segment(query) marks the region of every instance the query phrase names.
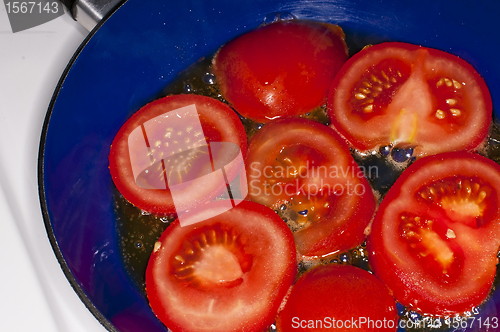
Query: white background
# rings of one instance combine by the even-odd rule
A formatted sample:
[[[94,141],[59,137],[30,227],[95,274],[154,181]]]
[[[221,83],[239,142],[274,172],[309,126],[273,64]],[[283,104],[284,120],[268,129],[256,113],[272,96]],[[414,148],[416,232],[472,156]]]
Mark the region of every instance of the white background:
[[[37,180],[37,158],[42,125],[53,92],[62,73],[73,54],[88,32],[67,14],[42,25],[14,34],[11,29],[3,1],[0,5],[0,236],[0,331],[29,332],[101,332],[106,331],[81,302],[62,272],[49,243],[45,230],[39,203]]]

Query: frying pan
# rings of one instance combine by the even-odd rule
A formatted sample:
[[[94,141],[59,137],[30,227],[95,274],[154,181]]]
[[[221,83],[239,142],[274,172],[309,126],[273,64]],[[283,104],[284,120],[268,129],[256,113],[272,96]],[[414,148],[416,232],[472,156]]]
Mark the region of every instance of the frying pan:
[[[258,26],[278,13],[338,24],[345,30],[352,54],[367,44],[385,41],[402,41],[445,50],[463,58],[472,64],[485,79],[491,91],[495,110],[500,109],[500,63],[497,59],[500,53],[499,21],[500,3],[487,0],[477,0],[473,2],[450,0],[397,1],[381,0],[335,1],[301,0],[204,1],[200,0],[160,1],[127,0],[98,23],[76,52],[60,79],[50,104],[43,127],[39,156],[39,194],[47,233],[56,255],[69,281],[87,307],[109,331],[132,332],[164,332],[168,329],[155,318],[144,295],[134,284],[125,270],[119,254],[119,238],[115,228],[116,215],[113,204],[113,186],[108,170],[108,153],[113,137],[128,117],[146,103],[160,96],[163,90],[181,71],[200,59],[211,55],[224,43]],[[484,310],[483,315],[496,315],[500,295],[497,291]]]

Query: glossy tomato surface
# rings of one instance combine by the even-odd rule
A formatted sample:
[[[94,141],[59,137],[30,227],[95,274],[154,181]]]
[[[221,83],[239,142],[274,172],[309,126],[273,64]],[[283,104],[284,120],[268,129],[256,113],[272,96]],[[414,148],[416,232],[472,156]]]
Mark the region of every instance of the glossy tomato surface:
[[[358,246],[365,238],[365,229],[371,220],[375,207],[375,198],[362,170],[354,161],[344,140],[332,129],[315,121],[303,119],[282,119],[266,124],[250,141],[247,157],[245,162],[249,195],[249,199],[277,210],[286,215],[294,232],[297,249],[302,255],[309,256],[324,255]]]
[[[304,114],[320,106],[325,102],[329,87],[335,75],[347,59],[347,48],[341,28],[335,25],[308,21],[290,20],[268,24],[238,37],[221,48],[214,59],[214,71],[225,99],[242,115],[260,122],[265,122],[279,117]]]
[[[349,265],[326,265],[314,268],[301,276],[290,292],[283,310],[279,313],[277,324],[278,331],[282,332],[301,331],[356,331],[360,332],[371,331],[396,331],[397,321],[396,304],[389,291],[376,277],[365,270]]]
[[[500,166],[490,160],[479,155],[462,152],[453,152],[419,159],[405,171],[390,190],[382,202],[376,215],[368,241],[371,265],[375,273],[392,291],[399,302],[416,310],[429,314],[446,315],[465,312],[481,304],[486,298],[491,288],[498,261],[497,254],[500,243]]]
[[[243,201],[234,208],[215,217],[184,227],[175,222],[169,226],[159,240],[149,261],[146,276],[147,295],[153,310],[159,319],[173,331],[249,331],[263,331],[274,321],[279,305],[294,280],[296,269],[296,253],[291,232],[283,221],[271,209],[252,202]],[[202,219],[205,209],[190,213],[189,218]],[[211,202],[210,210],[225,209],[224,205],[219,202]]]
[[[364,151],[387,145],[414,147],[416,157],[451,151],[476,149],[486,137],[492,116],[492,106],[489,92],[483,80],[471,65],[459,58],[446,52],[404,43],[389,42],[367,47],[352,57],[340,71],[331,87],[328,100],[328,110],[332,125],[336,129],[357,149]]]
[[[196,95],[176,95],[162,98],[152,102],[139,109],[120,129],[114,138],[109,156],[109,167],[114,184],[121,194],[134,205],[148,212],[164,214],[183,211],[212,199],[218,195],[225,187],[225,183],[221,183],[208,176],[201,177],[190,186],[185,186],[182,193],[176,197],[175,206],[169,187],[170,181],[182,182],[189,170],[193,172],[188,180],[196,179],[196,174],[208,175],[211,171],[213,164],[226,164],[224,151],[212,156],[212,164],[205,149],[210,142],[226,142],[235,144],[245,155],[247,144],[247,140],[243,126],[237,115],[227,105],[208,97]],[[164,115],[171,114],[185,107],[194,106],[196,115],[185,115],[176,126],[171,125],[172,120]],[[161,154],[156,153],[156,160],[152,157],[155,151],[165,147],[178,154],[171,160]],[[237,175],[237,169],[232,172],[230,168],[228,173],[229,181]],[[142,164],[141,172],[138,176],[133,166]],[[201,129],[192,124],[201,123]],[[204,158],[208,163],[200,162]]]

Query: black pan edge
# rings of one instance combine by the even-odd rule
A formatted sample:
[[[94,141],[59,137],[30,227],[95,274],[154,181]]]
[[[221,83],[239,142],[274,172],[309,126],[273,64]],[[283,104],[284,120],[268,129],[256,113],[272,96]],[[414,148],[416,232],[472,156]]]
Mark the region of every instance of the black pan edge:
[[[68,74],[76,60],[89,41],[112,14],[122,6],[127,1],[125,0],[122,3],[104,17],[88,35],[75,52],[62,74],[56,86],[56,88],[49,104],[46,116],[43,124],[39,148],[37,173],[39,197],[46,232],[55,255],[68,281],[80,299],[100,323],[110,332],[119,332],[115,327],[95,306],[82,289],[74,276],[64,258],[59,246],[53,230],[47,207],[44,184],[44,157],[46,137],[53,108],[63,84]]]

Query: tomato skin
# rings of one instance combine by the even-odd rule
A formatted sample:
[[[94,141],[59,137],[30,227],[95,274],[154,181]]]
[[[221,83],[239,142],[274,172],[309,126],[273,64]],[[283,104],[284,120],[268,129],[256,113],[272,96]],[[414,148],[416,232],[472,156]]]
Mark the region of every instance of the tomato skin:
[[[146,189],[137,185],[133,175],[128,142],[128,138],[132,131],[147,121],[167,112],[195,104],[201,124],[207,142],[229,142],[239,145],[243,156],[246,152],[247,140],[244,128],[239,118],[230,107],[214,99],[198,95],[173,95],[156,100],[144,106],[129,118],[117,133],[111,147],[109,157],[109,167],[112,179],[119,192],[131,203],[139,208],[152,213],[165,214],[176,213],[176,206],[179,211],[187,210],[201,202],[213,199],[224,187],[209,183],[198,188],[190,195],[190,199],[183,201],[177,201],[175,207],[169,189]]]
[[[389,42],[367,47],[350,58],[339,72],[331,86],[328,99],[328,111],[331,121],[331,126],[337,130],[357,149],[361,151],[373,150],[388,144],[414,147],[415,155],[419,157],[450,151],[469,151],[477,149],[486,138],[492,117],[492,103],[489,91],[484,81],[471,65],[464,60],[443,51],[400,42]]]
[[[338,26],[322,23],[292,20],[276,22],[256,29],[235,39],[222,47],[216,55],[213,68],[224,97],[241,115],[259,122],[267,122],[278,117],[298,115],[311,111],[325,102],[329,87],[336,73],[347,59],[347,48],[342,30]]]
[[[277,322],[277,328],[279,332],[304,331],[330,331],[334,329],[338,331],[395,331],[397,327],[397,314],[395,302],[388,290],[375,276],[364,270],[350,265],[324,265],[312,269],[301,276],[290,292],[283,309],[279,314]],[[368,320],[372,322],[372,326],[368,326]],[[374,326],[376,321],[381,325]],[[322,325],[317,325],[320,320]]]
[[[372,218],[376,205],[375,197],[363,173],[352,157],[344,140],[332,128],[310,120],[289,118],[276,120],[265,125],[251,140],[245,162],[249,192],[247,198],[277,210],[284,204],[288,206],[287,211],[294,214],[301,222],[300,210],[305,209],[307,218],[311,213],[313,220],[306,220],[304,226],[294,232],[297,249],[303,256],[319,256],[353,248],[363,242],[366,237],[365,230]],[[289,176],[280,175],[281,169],[292,170],[302,170],[301,174]]]
[[[146,288],[151,307],[159,319],[173,331],[191,332],[204,331],[262,331],[273,323],[282,300],[295,279],[296,271],[296,254],[292,234],[284,222],[271,210],[254,202],[242,201],[232,209],[217,216],[182,228],[177,221],[169,226],[159,240],[160,245],[156,247],[150,258],[146,273]],[[227,234],[216,233],[218,244],[229,250],[237,251],[241,254],[239,257],[243,273],[238,282],[215,285],[213,283],[203,284],[188,281],[182,275],[177,276],[175,270],[179,255],[186,257],[186,242],[193,243],[195,253],[197,244],[191,239],[204,229],[209,247],[214,243],[212,230],[225,230]],[[225,208],[218,202],[210,202],[210,209]],[[239,243],[236,247],[230,247],[231,243]]]
[[[463,152],[450,152],[420,159],[410,166],[399,178],[384,198],[374,219],[371,233],[368,239],[368,247],[370,263],[374,272],[391,290],[398,301],[403,304],[423,313],[443,316],[463,313],[481,304],[488,296],[496,273],[497,255],[500,239],[500,166],[488,159],[479,155]],[[413,251],[400,232],[402,222],[397,219],[406,213],[418,216],[421,221],[427,219],[441,226],[429,228],[439,236],[434,236],[436,245],[419,247],[419,243]],[[456,213],[446,206],[450,201],[457,206],[453,207],[460,215],[460,207],[464,207],[463,213],[468,213],[476,208],[475,202],[485,201],[484,216],[476,218],[477,223],[472,224],[465,219],[458,218]],[[433,202],[426,201],[427,188],[444,189]],[[471,186],[467,185],[469,189],[454,189],[446,184],[461,181],[465,182],[470,180]],[[443,261],[452,263],[437,263],[448,251],[454,254]],[[459,197],[461,191],[465,190],[466,194]],[[433,253],[434,248],[442,249]],[[439,247],[439,243],[447,245]],[[450,196],[454,200],[447,200]],[[481,191],[487,194],[482,196]]]

